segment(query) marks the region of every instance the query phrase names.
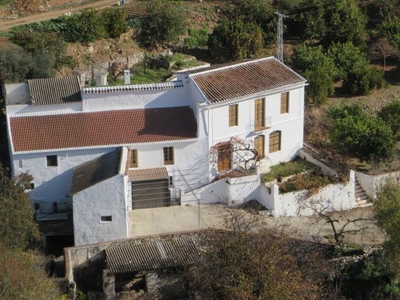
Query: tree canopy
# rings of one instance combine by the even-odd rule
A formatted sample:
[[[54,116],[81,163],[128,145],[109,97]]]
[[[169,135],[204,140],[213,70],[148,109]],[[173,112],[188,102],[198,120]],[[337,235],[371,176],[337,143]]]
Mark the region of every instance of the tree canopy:
[[[376,117],[368,115],[359,109],[347,109],[346,106],[343,108],[332,107],[328,113],[333,119],[333,127],[330,133],[330,139],[334,146],[339,150],[362,161],[374,160],[379,161],[383,159],[391,158],[394,153],[395,141],[391,128],[384,122],[380,119]],[[343,112],[337,112],[337,110],[346,110]]]
[[[0,166],[0,243],[10,248],[18,248],[22,249],[26,248],[28,244],[39,237],[37,226],[33,218],[33,210],[31,206],[29,197],[25,190],[29,188],[32,177],[27,174],[22,174],[16,177],[10,178],[8,177],[4,168]]]
[[[214,29],[212,34],[211,34],[208,42],[208,46],[211,53],[212,58],[220,62],[232,61],[246,58],[250,58],[257,55],[262,48],[264,41],[262,28],[255,23],[246,22],[239,18],[237,19],[232,19],[224,18]]]
[[[185,11],[176,3],[158,0],[150,4],[147,9],[147,17],[142,21],[140,32],[140,39],[144,46],[151,48],[155,48],[164,44],[172,43],[176,43],[179,41],[179,37],[187,31],[185,24],[186,24]]]

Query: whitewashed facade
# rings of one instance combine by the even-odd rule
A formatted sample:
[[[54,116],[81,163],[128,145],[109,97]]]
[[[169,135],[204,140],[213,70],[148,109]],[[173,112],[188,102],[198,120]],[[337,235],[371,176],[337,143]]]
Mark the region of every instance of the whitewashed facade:
[[[171,198],[182,198],[182,204],[196,201],[193,190],[202,189],[224,170],[233,169],[241,165],[232,161],[227,164],[210,154],[214,146],[222,142],[228,142],[237,137],[257,148],[261,160],[256,162],[258,167],[265,170],[271,165],[284,161],[288,161],[298,154],[303,142],[304,96],[305,80],[272,57],[229,64],[224,67],[178,73],[176,81],[168,83],[114,87],[75,88],[71,93],[80,99],[71,102],[59,100],[39,99],[44,93],[46,82],[40,84],[41,91],[34,91],[38,83],[33,81],[28,84],[6,85],[5,90],[9,144],[12,175],[28,172],[34,177],[29,195],[40,213],[54,213],[55,208],[60,211],[73,209],[74,217],[85,222],[74,222],[76,243],[80,244],[125,237],[124,228],[126,224],[126,210],[133,209],[129,202],[131,197],[127,175],[128,169],[143,170],[155,168],[165,168],[168,173]],[[115,176],[74,195],[70,193],[74,168],[122,146],[129,150],[135,150],[135,165]],[[158,125],[153,113],[163,109],[182,111],[187,106],[193,115],[195,126],[187,135],[183,131],[176,134],[162,131],[167,127],[186,127],[175,123],[190,124],[191,119],[182,121],[182,114]],[[128,135],[130,128],[137,133],[128,143],[121,134],[119,143],[108,130],[121,121],[117,116],[138,110],[144,117],[142,128],[136,129],[135,118],[123,125]],[[117,219],[122,222],[113,229],[107,229],[108,223],[100,223],[99,216],[118,207],[117,217],[112,216],[112,222]],[[116,113],[116,117],[110,116],[109,127],[97,121],[98,132],[89,124],[93,118],[102,119],[103,114]],[[172,161],[166,163],[165,148],[173,148]],[[244,199],[248,199],[257,187],[250,183],[250,195],[240,195]],[[204,203],[216,202],[211,192]],[[91,144],[86,140],[93,139],[93,133],[98,139]],[[66,124],[59,128],[57,120]],[[43,133],[51,140],[48,145]],[[81,140],[81,144],[76,144],[75,138]],[[114,233],[115,228],[119,228],[119,234]],[[93,233],[86,232],[93,227]],[[54,95],[62,93],[55,90]],[[78,120],[80,125],[75,129]],[[87,139],[84,134],[87,130]]]

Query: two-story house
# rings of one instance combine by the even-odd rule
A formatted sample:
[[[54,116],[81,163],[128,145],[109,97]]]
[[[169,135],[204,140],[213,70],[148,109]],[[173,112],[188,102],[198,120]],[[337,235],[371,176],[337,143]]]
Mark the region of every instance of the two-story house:
[[[221,173],[243,166],[250,152],[257,156],[250,167],[258,167],[266,169],[271,165],[292,159],[297,154],[303,143],[303,120],[305,79],[274,58],[265,58],[232,63],[221,66],[178,73],[176,81],[155,84],[95,87],[82,88],[77,77],[30,80],[26,83],[5,85],[5,92],[10,155],[13,176],[28,171],[34,178],[29,194],[39,218],[44,215],[57,215],[73,208],[75,244],[83,244],[127,237],[127,210],[167,206],[174,202],[178,203],[182,195],[190,199],[193,190],[209,185]],[[238,139],[247,144],[247,150],[239,154],[231,142]],[[213,199],[203,199],[206,204]]]

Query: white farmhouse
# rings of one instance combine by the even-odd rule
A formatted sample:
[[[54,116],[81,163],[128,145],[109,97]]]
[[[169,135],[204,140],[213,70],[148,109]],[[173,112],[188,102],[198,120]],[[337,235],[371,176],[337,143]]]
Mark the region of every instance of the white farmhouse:
[[[164,206],[200,200],[205,203],[215,202],[211,194],[202,193],[221,173],[258,167],[266,170],[271,165],[292,159],[297,154],[303,143],[304,89],[307,81],[273,57],[232,63],[221,66],[178,73],[177,80],[167,83],[81,88],[77,77],[28,80],[28,83],[4,85],[12,176],[28,171],[34,178],[29,194],[39,219],[45,216],[62,217],[62,213],[73,210],[75,244],[79,245],[127,237],[127,210]]]

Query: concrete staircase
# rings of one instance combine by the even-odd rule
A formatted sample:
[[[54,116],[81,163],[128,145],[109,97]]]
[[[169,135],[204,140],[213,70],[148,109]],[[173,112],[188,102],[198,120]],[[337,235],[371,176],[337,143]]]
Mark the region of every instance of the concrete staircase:
[[[355,197],[356,203],[355,207],[359,208],[362,207],[367,207],[372,206],[372,203],[370,199],[361,186],[357,180],[355,182]]]

